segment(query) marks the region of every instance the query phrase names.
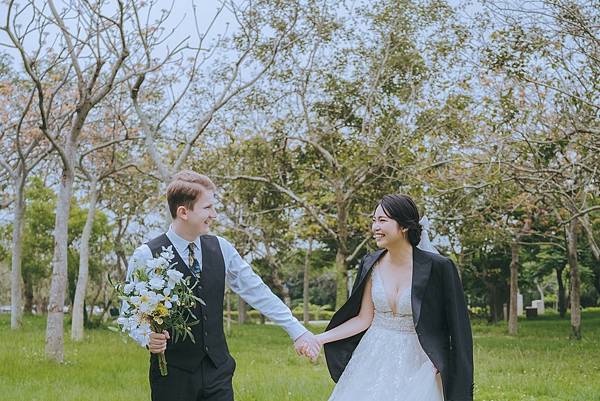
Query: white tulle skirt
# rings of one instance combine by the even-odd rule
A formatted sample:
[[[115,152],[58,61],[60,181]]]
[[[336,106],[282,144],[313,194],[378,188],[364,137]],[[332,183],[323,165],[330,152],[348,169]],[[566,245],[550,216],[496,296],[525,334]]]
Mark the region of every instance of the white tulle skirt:
[[[415,332],[401,331],[375,324],[369,328],[361,340],[328,401],[443,401],[443,392],[440,374],[436,374],[432,363],[423,350]]]

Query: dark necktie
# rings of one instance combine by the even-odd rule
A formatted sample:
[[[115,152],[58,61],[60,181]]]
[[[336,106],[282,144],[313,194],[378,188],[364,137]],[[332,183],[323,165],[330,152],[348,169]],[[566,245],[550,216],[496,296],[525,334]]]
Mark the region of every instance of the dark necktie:
[[[199,263],[194,254],[194,243],[189,243],[188,248],[188,265],[192,273],[199,279],[201,274],[200,264]]]

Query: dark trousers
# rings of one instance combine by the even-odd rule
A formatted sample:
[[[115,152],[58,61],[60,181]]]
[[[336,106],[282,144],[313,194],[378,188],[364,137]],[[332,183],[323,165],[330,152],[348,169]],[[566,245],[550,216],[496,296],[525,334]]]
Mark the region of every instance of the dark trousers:
[[[176,366],[168,365],[168,376],[161,376],[157,364],[152,363],[150,367],[149,378],[151,390],[151,397],[152,401],[234,401],[232,382],[232,378],[236,367],[234,359],[230,355],[229,360],[217,367],[208,357],[203,358],[201,365],[195,372],[191,372],[179,369]]]

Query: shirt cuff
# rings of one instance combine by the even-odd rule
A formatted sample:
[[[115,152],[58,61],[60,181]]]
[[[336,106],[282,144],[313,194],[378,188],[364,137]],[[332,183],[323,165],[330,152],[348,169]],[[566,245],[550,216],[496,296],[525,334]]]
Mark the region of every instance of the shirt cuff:
[[[294,342],[308,331],[303,325],[296,321],[291,327],[285,329],[290,337]]]

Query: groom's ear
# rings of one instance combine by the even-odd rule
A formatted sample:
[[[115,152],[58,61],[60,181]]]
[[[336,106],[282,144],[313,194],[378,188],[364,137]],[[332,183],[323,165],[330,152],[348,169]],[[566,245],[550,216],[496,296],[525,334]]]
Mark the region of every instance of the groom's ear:
[[[177,207],[176,212],[176,218],[180,218],[183,220],[187,220],[188,216],[188,210],[186,206],[182,205],[181,205]]]

